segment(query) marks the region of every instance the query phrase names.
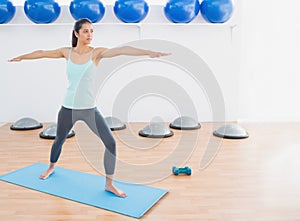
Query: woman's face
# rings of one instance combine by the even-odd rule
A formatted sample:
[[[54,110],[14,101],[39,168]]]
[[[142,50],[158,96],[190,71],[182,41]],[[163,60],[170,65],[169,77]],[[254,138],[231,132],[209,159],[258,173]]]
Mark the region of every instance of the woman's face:
[[[78,35],[77,33],[78,42],[80,42],[82,44],[90,44],[93,38],[93,25],[89,23],[84,23],[79,31]]]

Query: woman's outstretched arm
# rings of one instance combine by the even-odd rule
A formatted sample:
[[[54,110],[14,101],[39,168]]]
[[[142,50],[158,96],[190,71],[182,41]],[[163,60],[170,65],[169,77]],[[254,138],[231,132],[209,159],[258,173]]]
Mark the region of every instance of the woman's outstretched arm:
[[[70,49],[66,48],[58,48],[60,49],[50,50],[40,50],[34,51],[30,53],[18,56],[18,57],[13,58],[7,61],[12,62],[18,62],[24,60],[28,60],[44,58],[60,58],[67,57],[68,51]]]
[[[157,52],[155,51],[147,50],[136,48],[129,46],[121,46],[123,47],[118,47],[109,49],[105,48],[97,48],[98,54],[98,56],[97,56],[99,59],[104,58],[109,58],[121,55],[138,56],[148,56],[152,58],[153,58],[170,55],[170,53]]]

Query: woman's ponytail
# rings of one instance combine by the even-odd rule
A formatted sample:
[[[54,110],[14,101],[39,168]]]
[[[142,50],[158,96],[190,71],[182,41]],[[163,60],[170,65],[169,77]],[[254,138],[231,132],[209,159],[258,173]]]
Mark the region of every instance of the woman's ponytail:
[[[75,34],[75,30],[73,30],[72,35],[72,47],[76,47],[77,45],[78,38],[77,38]]]

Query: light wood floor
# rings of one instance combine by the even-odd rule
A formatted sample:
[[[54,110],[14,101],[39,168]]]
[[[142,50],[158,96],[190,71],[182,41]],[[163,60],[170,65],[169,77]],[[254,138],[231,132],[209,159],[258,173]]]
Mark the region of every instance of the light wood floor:
[[[251,221],[255,220],[264,221],[295,221],[300,219],[300,123],[264,123],[241,124],[250,134],[249,139],[237,140],[229,140],[211,137],[212,127],[211,123],[203,123],[201,129],[196,131],[174,131],[175,135],[171,138],[154,140],[140,137],[133,135],[146,124],[130,124],[126,130],[113,132],[116,138],[118,147],[118,163],[116,176],[149,185],[170,190],[170,192],[151,209],[145,215],[141,220],[171,220],[236,221]],[[41,221],[68,220],[89,221],[96,220],[115,221],[136,219],[115,213],[24,188],[0,181],[0,220],[37,220]],[[52,140],[39,139],[38,133],[43,129],[28,131],[13,131],[9,129],[10,123],[0,127],[0,175],[37,162],[48,163],[49,152]],[[102,171],[101,149],[96,144],[95,137],[86,134],[86,129],[79,125],[76,129],[76,136],[66,141],[58,166],[99,175],[91,165]],[[170,172],[169,164],[180,161],[184,162],[180,166],[189,165],[193,171],[192,176],[167,176]],[[211,151],[212,157],[214,150],[206,150],[209,142],[220,143],[220,148],[214,160],[204,168],[200,170],[200,163],[204,160],[204,153]],[[180,159],[188,153],[192,154],[190,158]],[[149,170],[149,165],[153,167],[156,171]],[[136,169],[132,172],[132,165],[136,165]],[[157,170],[156,166],[160,164],[161,170]],[[167,156],[175,156],[170,161]],[[195,134],[198,138],[195,143]]]

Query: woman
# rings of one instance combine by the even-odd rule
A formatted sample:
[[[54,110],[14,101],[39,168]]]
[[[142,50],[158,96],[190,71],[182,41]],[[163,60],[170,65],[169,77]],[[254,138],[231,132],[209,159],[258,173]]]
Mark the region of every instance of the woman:
[[[57,162],[61,152],[62,146],[65,141],[68,134],[77,120],[83,120],[89,127],[102,141],[106,147],[104,157],[104,166],[106,174],[106,181],[105,190],[111,192],[120,197],[125,197],[126,193],[121,190],[116,188],[113,184],[113,177],[116,161],[116,142],[108,126],[95,105],[95,95],[91,89],[93,84],[95,75],[91,66],[98,65],[101,59],[114,57],[119,55],[142,56],[146,55],[152,58],[169,55],[166,53],[157,52],[135,48],[128,46],[119,47],[110,49],[101,47],[95,48],[91,47],[90,44],[93,38],[93,26],[91,21],[87,19],[81,19],[75,22],[74,29],[72,33],[72,47],[66,47],[53,50],[39,50],[13,58],[9,62],[18,62],[24,60],[47,58],[65,58],[67,61],[67,73],[69,84],[63,103],[58,115],[57,126],[57,132],[56,137],[51,149],[49,168],[39,177],[46,180],[54,171],[54,167]]]

